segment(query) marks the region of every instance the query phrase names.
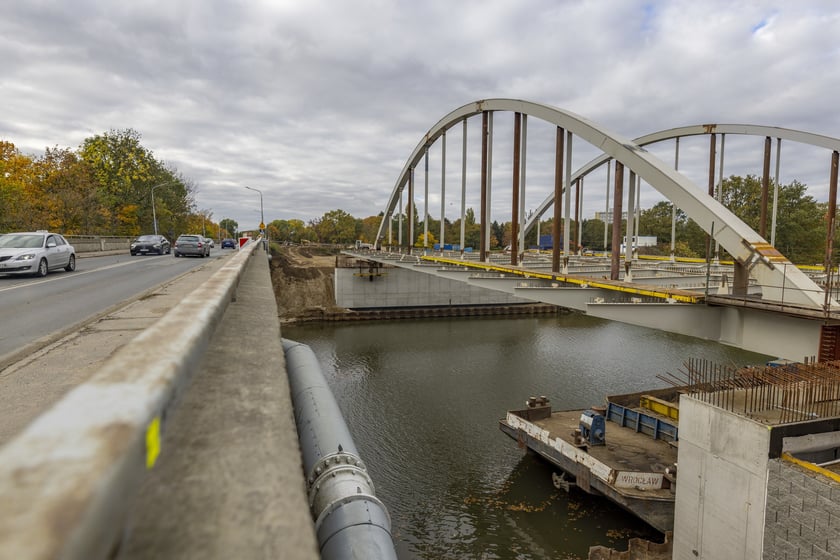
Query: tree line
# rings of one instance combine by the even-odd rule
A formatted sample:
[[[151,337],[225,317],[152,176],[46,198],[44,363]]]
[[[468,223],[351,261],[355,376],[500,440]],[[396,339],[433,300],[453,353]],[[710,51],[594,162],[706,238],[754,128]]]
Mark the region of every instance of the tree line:
[[[133,236],[154,231],[153,214],[157,217],[158,232],[172,238],[184,232],[206,231],[209,237],[220,232],[208,212],[197,210],[195,200],[196,186],[175,169],[156,157],[153,152],[142,145],[140,133],[132,129],[113,130],[86,138],[77,149],[55,147],[46,149],[42,156],[25,155],[10,141],[0,141],[0,232],[46,229],[69,235],[100,235]],[[154,189],[154,213],[152,206],[152,189]]]
[[[808,195],[806,186],[795,180],[789,184],[779,184],[775,246],[793,262],[800,264],[820,264],[824,261],[828,205]],[[357,240],[374,243],[383,214],[359,219],[339,209],[327,212],[322,216],[306,223],[302,220],[275,220],[267,225],[270,238],[281,241],[349,244]],[[760,231],[761,178],[751,175],[744,177],[732,176],[722,181],[721,203],[756,231]],[[657,246],[638,248],[643,254],[670,255],[672,224],[672,203],[662,200],[651,208],[641,210],[638,215],[639,235],[657,237]],[[705,258],[708,234],[680,209],[675,212],[675,252],[676,256]],[[581,247],[597,251],[611,250],[612,224],[596,219],[584,219],[579,222],[571,220],[571,247],[576,250],[577,231],[580,226]],[[440,241],[440,221],[428,215],[427,227],[416,210],[413,217],[414,247],[431,247]],[[501,249],[511,244],[512,223],[495,221],[489,224],[490,249]],[[480,227],[472,208],[467,208],[464,220],[465,246],[478,248],[480,244]],[[460,244],[461,220],[444,218],[444,243]],[[526,247],[538,247],[537,228],[533,227],[524,238]],[[543,235],[551,235],[554,218],[540,220],[539,232]],[[399,216],[393,216],[391,225],[395,245],[399,228]],[[402,214],[403,240],[408,239],[408,217]],[[768,211],[766,230],[769,236],[771,225]],[[626,233],[626,220],[622,220],[622,238]],[[722,248],[720,258],[730,257]],[[840,248],[840,236],[833,245]],[[428,228],[428,240],[424,236]]]

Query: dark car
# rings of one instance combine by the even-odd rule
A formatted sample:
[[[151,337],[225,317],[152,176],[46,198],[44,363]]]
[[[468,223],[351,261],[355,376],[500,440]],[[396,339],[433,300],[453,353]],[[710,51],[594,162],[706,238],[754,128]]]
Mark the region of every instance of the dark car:
[[[221,244],[221,248],[223,249],[227,248],[234,249],[236,248],[236,244],[234,240],[235,239],[228,238],[223,240]]]
[[[209,245],[203,236],[196,234],[184,234],[179,236],[175,243],[174,250],[174,256],[179,257],[187,255],[193,255],[203,257],[209,256],[210,250]]]
[[[162,235],[142,235],[133,241],[130,246],[130,255],[157,253],[159,255],[171,253],[171,246],[169,241]]]

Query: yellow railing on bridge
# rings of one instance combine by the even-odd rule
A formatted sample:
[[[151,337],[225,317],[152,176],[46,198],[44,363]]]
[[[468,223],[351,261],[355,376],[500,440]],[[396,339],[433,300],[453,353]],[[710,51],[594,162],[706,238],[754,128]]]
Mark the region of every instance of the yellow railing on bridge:
[[[483,262],[467,261],[435,256],[421,256],[420,260],[443,264],[480,270],[497,272],[529,278],[542,279],[585,287],[597,288],[641,296],[645,296],[686,303],[702,303],[705,296],[684,290],[641,285],[635,285],[622,282],[579,276],[574,276],[542,272],[516,267]]]

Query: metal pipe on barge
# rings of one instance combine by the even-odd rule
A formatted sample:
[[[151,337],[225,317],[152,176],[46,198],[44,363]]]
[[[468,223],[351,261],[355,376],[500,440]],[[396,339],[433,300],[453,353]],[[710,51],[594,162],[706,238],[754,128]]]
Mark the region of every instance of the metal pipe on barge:
[[[323,375],[316,357],[309,346],[283,338],[283,344],[304,468],[310,505],[322,560],[397,560],[391,533],[391,522],[386,506],[375,496],[373,483],[358,452],[336,401]]]

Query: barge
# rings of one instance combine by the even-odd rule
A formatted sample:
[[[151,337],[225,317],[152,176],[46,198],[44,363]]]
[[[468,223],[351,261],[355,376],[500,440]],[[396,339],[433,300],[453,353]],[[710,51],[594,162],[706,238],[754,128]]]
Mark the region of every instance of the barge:
[[[552,475],[556,486],[567,488],[572,484],[590,494],[603,496],[640,518],[662,533],[673,531],[677,468],[679,403],[680,387],[607,397],[606,406],[580,410],[553,412],[549,400],[544,397],[530,397],[524,409],[508,411],[505,418],[499,421],[500,430],[523,446],[529,448],[560,469],[561,475]]]

